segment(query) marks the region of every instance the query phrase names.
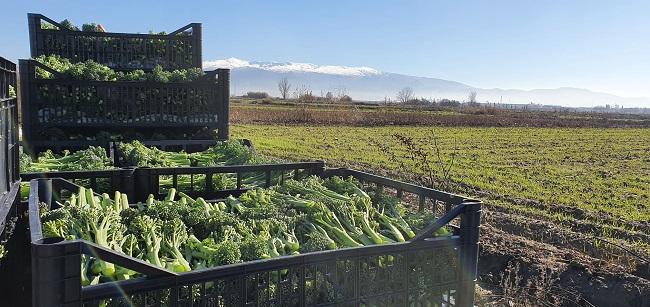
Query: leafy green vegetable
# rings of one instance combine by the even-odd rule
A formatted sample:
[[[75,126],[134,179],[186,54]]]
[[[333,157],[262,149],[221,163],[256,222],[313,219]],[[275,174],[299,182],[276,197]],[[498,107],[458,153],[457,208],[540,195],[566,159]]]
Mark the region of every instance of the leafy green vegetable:
[[[129,205],[125,195],[117,191],[112,197],[107,194],[97,195],[92,190],[82,188],[66,200],[61,207],[53,210],[41,209],[44,236],[88,240],[174,272],[184,272],[228,264],[326,250],[405,241],[414,236],[414,229],[424,228],[434,217],[430,215],[406,213],[397,199],[377,191],[366,193],[359,183],[350,178],[333,177],[325,179],[312,176],[300,181],[288,180],[282,185],[266,189],[257,188],[247,191],[236,198],[231,196],[220,202],[207,202],[201,198],[194,198],[170,188],[165,198],[157,201],[152,195],[144,203]],[[121,280],[139,277],[139,273],[90,257],[82,259],[82,284],[95,284],[104,280]],[[380,265],[391,263],[391,257],[380,260]],[[437,235],[447,235],[448,231],[442,228]]]
[[[78,151],[71,153],[65,150],[61,156],[57,156],[50,150],[41,153],[35,162],[25,153],[21,151],[20,158],[20,166],[21,172],[40,172],[63,171],[96,170],[112,169],[112,161],[108,156],[104,148],[95,146],[91,146],[87,149]]]
[[[51,55],[47,56],[41,55],[35,59],[42,64],[70,78],[78,80],[101,81],[150,81],[163,83],[174,82],[191,82],[196,81],[204,77],[205,73],[199,68],[193,68],[170,71],[166,71],[160,65],[156,65],[151,73],[147,73],[142,70],[134,70],[126,73],[122,72],[118,72],[105,65],[96,62],[92,60],[88,60],[84,62],[73,63],[69,60],[58,55]],[[44,79],[50,79],[54,78],[53,74],[39,67],[36,70],[37,77]]]

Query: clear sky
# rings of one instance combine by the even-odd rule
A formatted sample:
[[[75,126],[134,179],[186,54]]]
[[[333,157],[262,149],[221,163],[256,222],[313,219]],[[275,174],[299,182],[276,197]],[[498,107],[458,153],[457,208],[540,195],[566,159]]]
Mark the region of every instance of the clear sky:
[[[190,22],[203,22],[204,61],[235,57],[252,61],[288,61],[330,65],[367,66],[384,71],[452,80],[483,88],[515,88],[519,89],[577,87],[629,97],[650,95],[650,1],[601,1],[597,0],[555,1],[495,0],[473,1],[426,0],[394,1],[369,0],[293,1],[193,1],[113,0],[107,1],[51,0],[2,0],[0,18],[0,55],[12,59],[29,57],[29,49],[26,12],[39,12],[57,21],[68,17],[76,24],[87,22],[102,23],[110,32],[125,32],[172,31]]]

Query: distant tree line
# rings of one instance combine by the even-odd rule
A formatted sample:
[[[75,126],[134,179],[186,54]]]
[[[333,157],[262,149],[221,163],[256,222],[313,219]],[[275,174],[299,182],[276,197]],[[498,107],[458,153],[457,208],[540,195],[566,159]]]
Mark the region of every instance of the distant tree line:
[[[278,81],[277,86],[280,100],[290,100],[288,99],[302,103],[351,103],[354,99],[347,93],[347,89],[343,87],[333,91],[321,92],[320,95],[314,94],[312,90],[307,86],[303,84],[299,85],[292,85],[287,78],[283,78]],[[476,107],[480,106],[477,100],[477,92],[473,90],[469,92],[467,100],[462,102],[457,100],[444,98],[442,99],[435,99],[420,97],[416,97],[414,90],[410,87],[404,87],[397,92],[395,99],[395,103],[407,105],[422,105],[446,107],[459,107],[464,105],[472,107]],[[267,92],[263,92],[249,91],[245,97],[255,99],[262,99],[262,102],[270,102],[272,98]],[[393,100],[388,97],[384,97],[384,104],[393,104]]]

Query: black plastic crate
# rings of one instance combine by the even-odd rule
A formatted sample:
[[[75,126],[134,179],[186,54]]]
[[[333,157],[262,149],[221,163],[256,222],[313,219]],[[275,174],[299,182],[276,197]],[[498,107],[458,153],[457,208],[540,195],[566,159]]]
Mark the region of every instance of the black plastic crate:
[[[208,200],[224,198],[230,195],[238,196],[249,189],[259,187],[269,187],[290,178],[298,179],[320,174],[324,168],[324,162],[319,161],[315,162],[307,162],[276,164],[221,166],[214,167],[154,168],[136,168],[134,174],[134,200],[139,201],[145,201],[150,193],[157,198],[164,197],[170,188],[174,188],[178,191],[183,192],[192,197],[201,197]],[[227,186],[215,186],[215,180],[224,178],[220,176],[225,176],[233,182]],[[249,180],[256,177],[258,180]]]
[[[26,172],[20,172],[20,178],[23,183],[23,190],[21,194],[22,200],[26,200],[29,190],[29,181],[33,179],[44,178],[60,178],[68,180],[76,184],[91,188],[95,191],[102,192],[110,192],[114,190],[120,190],[124,192],[133,200],[136,194],[133,191],[133,182],[138,179],[135,177],[137,168],[128,165],[120,159],[121,155],[115,142],[93,143],[85,141],[68,141],[66,142],[54,142],[56,143],[45,142],[34,144],[30,144],[32,149],[37,151],[32,152],[33,156],[38,155],[35,153],[50,149],[60,153],[63,149],[76,150],[86,149],[91,145],[104,147],[107,151],[109,157],[113,162],[116,168],[107,170],[81,171]],[[156,147],[163,150],[172,151],[178,151],[183,150],[190,153],[204,150],[222,140],[164,140],[162,141],[143,141],[143,145]],[[254,152],[254,148],[252,142],[247,139],[241,139],[240,141]],[[151,168],[146,168],[148,171],[137,172],[138,176],[146,175],[150,176]],[[173,178],[172,173],[166,177]],[[164,184],[162,188],[166,188]],[[152,191],[157,190],[152,188]]]
[[[202,36],[200,23],[192,23],[168,34],[147,34],[88,32],[70,30],[53,20],[43,15],[30,13],[28,19],[31,54],[32,58],[42,55],[59,55],[75,62],[90,60],[103,64],[117,70],[132,70],[136,69],[149,70],[153,69],[156,65],[160,65],[166,70],[202,67]],[[42,29],[42,22],[49,23],[59,29]]]
[[[41,202],[53,205],[64,190],[75,191],[78,186],[61,179],[41,179],[31,181],[29,212],[32,248],[33,306],[71,305],[80,306],[97,306],[109,300],[109,305],[180,306],[355,306],[363,305],[404,306],[421,302],[424,298],[440,306],[472,306],[476,276],[481,202],[455,195],[349,169],[325,169],[322,162],[313,164],[310,173],[324,177],[333,176],[352,176],[365,183],[374,184],[376,188],[391,189],[400,197],[411,194],[429,209],[439,213],[438,218],[408,242],[343,249],[296,255],[223,266],[177,274],[85,241],[64,241],[55,238],[43,239],[38,209]],[[144,278],[81,287],[80,262],[83,253],[145,274]],[[434,231],[459,218],[459,223],[450,237],[431,237]],[[284,170],[287,166],[267,165],[263,170],[270,172]],[[227,167],[214,167],[207,171],[215,173],[234,171]],[[380,259],[392,258],[391,265],[379,265]],[[194,173],[196,169],[190,168],[179,172]]]
[[[27,144],[46,141],[55,142],[68,140],[69,135],[79,135],[84,138],[97,136],[101,132],[125,134],[140,134],[147,138],[153,139],[156,134],[163,133],[169,138],[210,138],[216,129],[218,139],[228,139],[229,103],[229,69],[220,69],[210,72],[201,80],[179,83],[165,83],[130,81],[87,81],[70,79],[33,60],[20,60],[23,138]],[[36,77],[36,67],[54,72],[55,79],[40,79]],[[183,137],[169,137],[170,134]]]
[[[12,87],[17,92],[16,66],[15,64],[1,57],[0,58],[0,194],[8,193],[13,183],[19,180],[18,171],[19,162],[18,127],[18,107],[16,97],[10,97],[9,88]]]

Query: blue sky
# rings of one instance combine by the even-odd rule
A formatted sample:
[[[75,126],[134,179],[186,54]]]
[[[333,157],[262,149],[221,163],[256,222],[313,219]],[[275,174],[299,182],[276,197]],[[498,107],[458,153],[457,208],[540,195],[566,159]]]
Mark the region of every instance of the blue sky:
[[[29,53],[26,12],[38,12],[57,20],[68,18],[77,24],[96,22],[103,24],[111,32],[171,31],[190,22],[203,22],[204,61],[234,57],[248,60],[304,62],[325,65],[367,66],[384,71],[447,79],[485,88],[515,88],[519,89],[575,87],[607,92],[627,97],[650,96],[650,39],[650,1],[487,1],[379,1],[186,1],[119,0],[107,1],[69,0],[63,1],[3,0],[0,27],[3,31],[0,55],[12,59],[28,57]]]

